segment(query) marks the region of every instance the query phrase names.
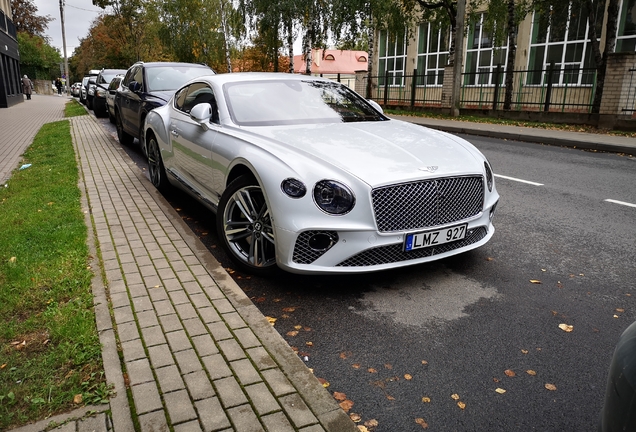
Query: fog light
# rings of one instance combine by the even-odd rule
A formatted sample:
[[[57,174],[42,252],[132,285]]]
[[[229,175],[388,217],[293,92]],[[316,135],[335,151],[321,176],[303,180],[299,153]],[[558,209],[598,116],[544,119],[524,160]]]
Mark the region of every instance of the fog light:
[[[498,202],[491,207],[489,218],[490,216],[490,218],[491,223],[494,216]]]
[[[334,242],[331,236],[325,233],[318,233],[311,236],[308,240],[308,245],[312,250],[317,251],[324,251],[332,247]]]

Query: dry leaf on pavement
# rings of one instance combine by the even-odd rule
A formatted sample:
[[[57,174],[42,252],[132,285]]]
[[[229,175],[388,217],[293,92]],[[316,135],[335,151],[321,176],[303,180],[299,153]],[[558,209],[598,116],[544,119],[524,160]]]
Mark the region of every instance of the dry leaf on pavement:
[[[404,377],[407,380],[412,380],[412,376],[409,374],[405,374]]]
[[[509,377],[514,377],[516,376],[515,372],[509,369],[504,371],[505,375]]]
[[[507,390],[500,388],[495,389],[496,392],[500,394],[504,394],[506,391]]]
[[[368,432],[370,431],[366,427],[362,425],[358,425],[357,427],[360,432]]]
[[[460,409],[464,410],[466,406],[466,404],[464,402],[460,401],[458,401],[457,404]]]
[[[545,388],[548,390],[552,391],[556,391],[557,389],[557,387],[553,384],[547,383],[546,385],[545,383]]]
[[[414,422],[421,426],[422,426],[423,429],[427,429],[428,427],[428,423],[422,418],[416,418]]]
[[[82,394],[76,394],[73,399],[73,402],[76,404],[81,404],[83,402],[83,398]]]
[[[286,333],[286,335],[292,337],[297,336],[298,332],[299,331],[290,331]]]
[[[559,324],[559,328],[564,331],[569,333],[573,331],[573,325],[569,325],[564,323],[560,323],[562,324]]]
[[[353,422],[357,423],[361,421],[361,416],[359,414],[355,413],[351,413],[349,417]]]
[[[535,280],[533,279],[529,281],[533,284],[541,284],[541,281],[539,280]]]
[[[335,399],[339,401],[343,401],[346,400],[346,394],[341,392],[334,392],[333,396],[334,396]]]
[[[532,376],[536,376],[536,371],[532,370],[527,370],[526,372],[527,374]]]
[[[339,406],[346,412],[348,413],[354,404],[354,402],[350,400],[347,400],[340,402]]]
[[[273,326],[277,320],[277,318],[274,318],[272,317],[267,316],[265,317],[269,323]]]
[[[299,330],[303,327],[301,325],[297,325],[295,326],[294,327],[295,330]]]
[[[430,397],[423,397],[422,400],[423,403],[430,403],[431,401]]]
[[[355,363],[351,366],[355,369],[358,369],[362,366],[358,363]]]
[[[373,368],[369,368],[367,369],[369,373],[377,373],[377,370]]]
[[[289,313],[294,312],[296,308],[294,307],[288,307],[281,309],[284,311],[282,312],[287,312]]]
[[[365,426],[369,428],[372,428],[377,427],[379,423],[378,422],[376,419],[370,419],[364,423],[364,427]]]
[[[322,378],[318,378],[318,380],[322,385],[322,386],[326,388],[330,386],[330,383],[326,380]]]
[[[460,398],[461,397],[457,394],[452,394],[451,397],[453,400],[459,400]]]

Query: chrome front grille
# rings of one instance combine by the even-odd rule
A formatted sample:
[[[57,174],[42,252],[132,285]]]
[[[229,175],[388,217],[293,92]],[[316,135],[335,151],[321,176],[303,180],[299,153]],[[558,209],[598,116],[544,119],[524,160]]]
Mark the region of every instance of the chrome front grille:
[[[369,249],[351,257],[337,265],[337,267],[364,267],[392,263],[405,261],[437,255],[464,247],[478,242],[487,236],[487,227],[479,227],[470,231],[464,239],[454,242],[407,252],[404,251],[403,244],[396,244]]]
[[[407,231],[428,228],[460,221],[479,214],[483,208],[484,196],[484,185],[482,176],[458,177],[445,178],[395,185],[378,188],[372,191],[372,199],[375,216],[379,231],[384,232]]]

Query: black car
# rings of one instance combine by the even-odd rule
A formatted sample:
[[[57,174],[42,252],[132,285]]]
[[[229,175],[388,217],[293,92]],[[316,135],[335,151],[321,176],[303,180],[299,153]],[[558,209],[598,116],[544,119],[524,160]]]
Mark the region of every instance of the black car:
[[[92,107],[96,117],[106,117],[108,113],[106,96],[108,92],[108,86],[115,76],[126,73],[126,70],[122,69],[102,69],[95,79],[95,86],[93,94]]]
[[[155,62],[150,63],[138,62],[129,68],[115,97],[114,111],[118,137],[121,144],[128,145],[133,143],[134,138],[138,138],[145,155],[146,151],[142,131],[145,118],[148,112],[155,108],[165,105],[177,89],[189,80],[205,75],[214,74],[213,70],[206,65],[189,63]]]

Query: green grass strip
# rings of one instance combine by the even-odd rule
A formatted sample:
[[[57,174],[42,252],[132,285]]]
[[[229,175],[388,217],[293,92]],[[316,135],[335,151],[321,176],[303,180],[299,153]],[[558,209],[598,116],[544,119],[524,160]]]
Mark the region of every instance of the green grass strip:
[[[84,107],[81,103],[74,99],[66,103],[65,110],[65,117],[73,117],[83,115],[87,115],[88,113]]]
[[[68,120],[44,125],[24,155],[24,163],[32,166],[14,172],[6,188],[0,189],[0,300],[0,424],[0,431],[78,407],[76,395],[82,394],[83,403],[96,403],[107,397],[108,393],[103,374],[100,345],[95,322],[87,241],[87,229],[80,203],[81,194],[78,188],[78,171]]]

